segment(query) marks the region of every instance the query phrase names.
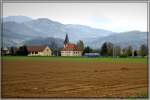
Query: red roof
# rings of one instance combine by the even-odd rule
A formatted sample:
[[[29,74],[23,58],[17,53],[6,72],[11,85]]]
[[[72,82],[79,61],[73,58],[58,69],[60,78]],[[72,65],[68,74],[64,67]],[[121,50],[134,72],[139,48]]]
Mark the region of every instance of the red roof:
[[[69,44],[71,43],[65,45],[67,46],[61,50],[63,51],[80,51],[76,45],[74,44]]]
[[[47,46],[27,46],[27,51],[30,52],[40,52],[44,50]]]

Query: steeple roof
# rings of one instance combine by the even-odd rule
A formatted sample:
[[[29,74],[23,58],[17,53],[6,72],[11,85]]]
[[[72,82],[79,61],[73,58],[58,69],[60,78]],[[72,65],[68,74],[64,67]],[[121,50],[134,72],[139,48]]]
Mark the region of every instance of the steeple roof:
[[[66,45],[67,46],[63,48],[62,51],[80,51],[77,46],[77,45],[69,43]]]
[[[67,33],[64,41],[64,44],[68,44],[69,42],[68,34]]]

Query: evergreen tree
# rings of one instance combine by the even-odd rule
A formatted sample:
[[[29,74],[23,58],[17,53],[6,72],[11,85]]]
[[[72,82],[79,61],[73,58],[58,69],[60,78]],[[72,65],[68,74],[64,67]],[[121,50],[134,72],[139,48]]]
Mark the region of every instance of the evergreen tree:
[[[107,46],[107,42],[105,42],[102,46],[100,52],[101,55],[103,56],[107,56],[107,51],[108,53]]]
[[[21,46],[18,51],[17,54],[21,56],[25,56],[28,55],[27,47],[25,46]]]
[[[134,50],[134,56],[137,56],[138,55],[136,50]]]

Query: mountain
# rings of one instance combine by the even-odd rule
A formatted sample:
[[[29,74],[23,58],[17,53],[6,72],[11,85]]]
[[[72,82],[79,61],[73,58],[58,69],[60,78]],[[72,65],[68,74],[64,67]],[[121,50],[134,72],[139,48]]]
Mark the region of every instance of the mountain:
[[[13,35],[15,34],[11,34],[13,33],[21,35],[22,35],[22,37],[27,38],[23,36],[27,36],[30,37],[28,36],[33,37],[35,37],[39,35],[41,35],[41,33],[31,28],[26,25],[20,23],[12,22],[6,22],[4,23],[3,24],[3,30],[7,30],[11,32],[12,32],[10,35],[14,36]],[[4,32],[4,34],[8,34],[6,33]]]
[[[39,34],[39,35],[47,37],[47,36],[52,37],[63,38],[61,37],[65,36],[66,32],[64,29],[64,27],[65,25],[58,22],[53,21],[46,18],[41,18],[27,22],[23,23],[25,25],[31,28],[40,33],[42,34]]]
[[[2,32],[3,38],[3,45],[6,46],[12,46],[23,45],[24,43],[31,44],[42,44],[40,43],[47,44],[49,40],[50,41],[60,40],[61,43],[60,43],[62,47],[62,39],[63,41],[67,32],[69,37],[70,42],[76,42],[82,39],[86,46],[87,45],[91,46],[93,48],[100,48],[102,44],[106,41],[109,41],[117,45],[124,47],[130,44],[132,44],[134,48],[138,48],[140,43],[146,43],[147,41],[147,34],[146,32],[134,31],[119,33],[112,32],[107,30],[94,28],[88,26],[73,24],[63,24],[59,22],[54,21],[47,18],[32,19],[24,16],[9,16],[11,17],[2,18],[6,21],[3,22],[3,34]],[[22,19],[19,21],[16,19],[18,18]],[[48,39],[46,38],[51,37]]]
[[[68,34],[70,38],[70,40],[74,41],[78,41],[80,39],[82,40],[88,38],[95,37],[99,36],[97,37],[107,36],[113,33],[110,31],[105,30],[101,29],[92,28],[88,26],[78,25],[68,24],[64,24],[54,21],[50,20],[46,18],[38,18],[40,19],[33,20],[29,22],[25,22],[24,24],[37,31],[42,33],[42,35],[46,35],[50,37],[55,37],[64,39],[66,33],[68,33]]]
[[[26,35],[22,35],[21,33],[21,35],[17,33],[13,33],[12,31],[5,29],[4,28],[3,33],[6,33],[1,36],[3,37],[2,40],[3,46],[5,47],[9,46],[8,47],[12,46],[16,46],[22,42],[23,40],[27,40],[27,36]],[[13,35],[12,36],[12,34],[13,34]],[[29,37],[29,39],[30,39],[30,38]]]
[[[7,22],[3,23],[3,31],[2,35],[3,39],[3,45],[4,47],[11,46],[22,45],[19,43],[21,43],[26,40],[28,40],[34,38],[38,36],[38,34],[42,34],[33,29],[25,25],[20,23],[12,22],[8,21],[10,22]]]
[[[102,29],[98,29],[87,26],[79,25],[72,24],[68,24],[65,26],[65,30],[69,33],[71,33],[69,34],[74,36],[72,37],[77,37],[75,38],[85,40],[89,38],[102,37],[110,35],[111,34],[115,34],[113,32],[106,30]]]
[[[27,17],[23,16],[11,16],[9,17],[4,17],[3,20],[4,20],[3,25],[3,45],[6,46],[12,46],[17,44],[20,45],[25,41],[39,37],[52,37],[57,38],[64,39],[64,38],[67,32],[68,33],[70,41],[72,42],[76,42],[79,40],[85,40],[92,37],[101,37],[106,36],[113,33],[113,32],[101,29],[92,28],[88,26],[79,25],[65,24],[60,23],[46,18],[41,18],[33,20]],[[18,21],[17,19],[18,17]]]
[[[7,16],[9,17],[4,17],[3,20],[3,22],[7,22],[11,21],[19,23],[28,22],[26,21],[30,21],[33,20],[29,17],[23,16]]]
[[[130,31],[128,32],[124,32],[119,34],[115,34],[100,38],[98,38],[91,42],[87,43],[88,44],[93,48],[100,48],[104,42],[111,42],[116,45],[118,45],[122,47],[126,47],[130,45],[135,49],[139,49],[139,48],[141,44],[146,44],[147,46],[147,32],[134,31]]]

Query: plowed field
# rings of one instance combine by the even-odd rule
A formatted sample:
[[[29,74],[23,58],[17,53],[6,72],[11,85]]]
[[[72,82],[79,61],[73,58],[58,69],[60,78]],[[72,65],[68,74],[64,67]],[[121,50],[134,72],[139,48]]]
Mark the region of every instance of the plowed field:
[[[5,60],[3,61],[2,72],[2,97],[136,97],[147,96],[148,82],[148,67],[146,63],[134,63],[118,62],[120,63],[114,62],[88,62],[68,61],[70,62],[64,61],[28,61],[18,60],[13,61]]]

